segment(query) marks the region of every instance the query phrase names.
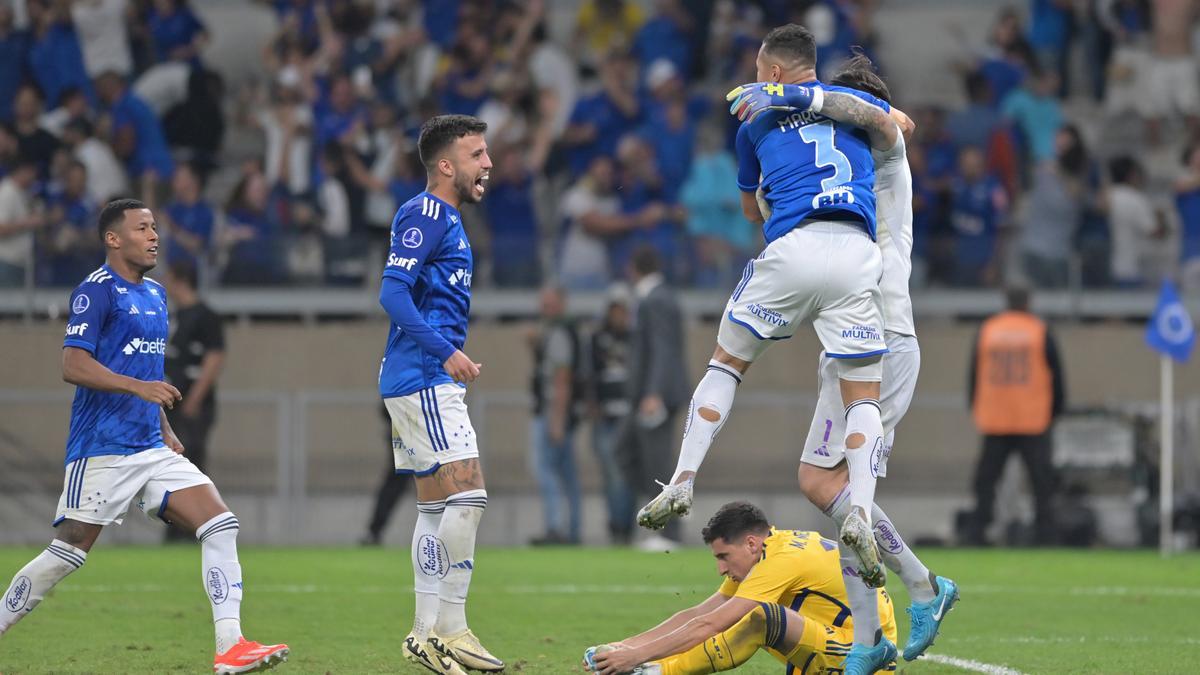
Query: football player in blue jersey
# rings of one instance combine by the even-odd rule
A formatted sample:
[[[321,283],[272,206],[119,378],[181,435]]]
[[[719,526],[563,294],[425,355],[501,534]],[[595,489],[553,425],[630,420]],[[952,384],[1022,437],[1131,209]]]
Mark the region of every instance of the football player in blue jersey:
[[[504,663],[485,649],[467,625],[465,605],[473,569],[476,534],[487,500],[476,440],[465,401],[465,386],[479,376],[480,366],[463,352],[467,331],[473,264],[471,248],[458,209],[461,204],[479,202],[485,194],[492,165],[485,139],[486,124],[468,115],[445,115],[432,118],[422,126],[417,147],[427,174],[427,189],[401,206],[391,225],[391,244],[381,284],[380,301],[392,321],[379,375],[379,388],[391,421],[396,473],[414,475],[419,510],[411,547],[416,603],[414,625],[403,646],[404,657],[437,673],[463,673],[465,668],[490,672],[502,671]]]
[[[756,62],[758,83],[733,90],[731,111],[743,121],[736,140],[743,211],[748,220],[762,224],[767,248],[748,264],[729,301],[718,332],[718,344],[706,374],[693,395],[676,473],[661,494],[639,512],[639,524],[659,528],[673,515],[689,510],[695,473],[729,413],[738,383],[753,361],[774,341],[791,337],[800,321],[811,319],[828,357],[833,359],[845,420],[844,444],[848,470],[850,508],[839,528],[848,570],[846,587],[851,597],[866,596],[864,583],[882,586],[885,574],[870,522],[876,478],[884,460],[885,444],[879,399],[884,345],[879,282],[883,258],[876,240],[873,148],[890,149],[898,143],[902,134],[889,104],[861,91],[820,83],[816,77],[815,45],[810,31],[795,24],[774,29],[765,37]],[[868,602],[852,602],[856,615],[855,647],[847,661],[847,672],[871,672],[893,660],[897,648],[877,631],[878,619]],[[755,195],[760,189],[771,215],[763,218]]]
[[[192,530],[201,543],[203,586],[212,606],[216,636],[214,673],[240,673],[269,668],[287,659],[287,645],[264,645],[244,639],[240,629],[240,609],[243,587],[236,542],[240,524],[209,479],[188,460],[163,411],[182,400],[179,391],[164,381],[164,355],[168,333],[167,295],[162,285],[145,276],[157,264],[159,240],[153,213],[138,200],[124,199],[108,203],[99,215],[98,230],[106,250],[106,264],[89,275],[71,294],[71,313],[65,333],[62,363],[62,378],[77,387],[72,406],[63,491],[54,522],[57,532],[48,547],[15,575],[0,606],[0,635],[33,610],[55,585],[82,566],[104,526],[121,523],[131,504],[147,514]]]

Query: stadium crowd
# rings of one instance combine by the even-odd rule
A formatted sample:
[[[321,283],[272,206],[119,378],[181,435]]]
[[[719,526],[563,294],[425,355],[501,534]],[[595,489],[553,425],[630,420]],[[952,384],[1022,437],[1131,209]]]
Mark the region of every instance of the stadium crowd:
[[[468,113],[486,120],[495,171],[482,206],[464,214],[476,245],[476,280],[497,288],[527,288],[553,281],[571,290],[598,290],[623,277],[631,251],[645,243],[657,249],[676,285],[727,290],[760,247],[762,235],[740,216],[732,144],[736,121],[724,112],[723,93],[751,76],[759,40],[768,28],[791,21],[813,27],[825,77],[856,47],[875,56],[877,0],[653,0],[580,0],[570,41],[550,38],[545,0],[262,0],[275,14],[277,30],[262,46],[262,82],[233,88],[203,57],[212,30],[186,0],[9,0],[0,8],[0,285],[72,286],[102,260],[93,224],[100,205],[114,195],[137,195],[154,207],[167,240],[166,259],[195,262],[204,285],[374,284],[396,207],[424,188],[414,140],[421,121],[438,112]],[[961,36],[956,47],[964,104],[947,108],[895,95],[919,125],[909,156],[914,178],[915,286],[992,287],[1017,279],[1039,287],[1137,287],[1156,284],[1163,270],[1178,271],[1190,286],[1200,286],[1200,80],[1193,42],[1196,3],[1165,0],[1030,0],[999,12],[982,45]],[[257,138],[253,153],[225,137]]]

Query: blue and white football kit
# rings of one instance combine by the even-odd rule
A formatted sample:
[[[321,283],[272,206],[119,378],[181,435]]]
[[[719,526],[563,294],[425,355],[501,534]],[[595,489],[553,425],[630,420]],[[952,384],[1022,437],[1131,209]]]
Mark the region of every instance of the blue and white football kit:
[[[404,204],[394,218],[391,231],[391,244],[381,289],[381,301],[392,320],[379,377],[379,389],[391,418],[395,469],[400,474],[431,475],[440,465],[478,456],[476,436],[469,419],[465,399],[465,385],[454,382],[443,366],[446,360],[466,343],[473,261],[470,245],[458,210],[425,191]]]
[[[877,240],[883,259],[883,271],[880,283],[885,338],[888,349],[882,360],[883,375],[880,398],[881,414],[885,437],[878,475],[884,477],[894,438],[895,428],[907,411],[913,398],[920,365],[920,353],[915,331],[909,287],[913,241],[912,182],[903,137],[898,135],[895,146],[887,151],[873,151],[876,178]],[[831,469],[844,460],[845,418],[836,360],[822,353],[819,366],[819,397],[802,456],[802,462]]]
[[[874,166],[867,132],[852,126],[835,122],[815,112],[768,110],[740,127],[735,140],[739,164],[738,185],[745,193],[761,190],[771,212],[762,227],[767,246],[758,258],[749,262],[729,301],[718,334],[718,343],[725,352],[745,361],[753,361],[775,340],[791,338],[800,322],[810,318],[826,352],[832,358],[854,359],[886,353],[879,309],[882,260],[876,237]],[[856,90],[814,83],[818,87],[853,95],[889,111],[887,103]]]
[[[129,394],[110,393],[79,386],[73,400],[67,448],[64,490],[59,501],[55,524],[67,519],[101,525],[120,523],[132,502],[150,516],[161,516],[171,492],[212,482],[187,459],[164,446],[159,406]],[[89,275],[73,292],[63,346],[85,350],[110,371],[143,381],[164,380],[164,354],[169,331],[166,289],[148,277],[141,283],[128,282],[106,265]]]

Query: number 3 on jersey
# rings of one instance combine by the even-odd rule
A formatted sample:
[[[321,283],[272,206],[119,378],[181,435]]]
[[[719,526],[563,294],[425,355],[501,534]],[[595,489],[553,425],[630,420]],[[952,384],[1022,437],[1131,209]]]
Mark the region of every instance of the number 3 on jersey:
[[[854,202],[853,193],[841,186],[853,179],[853,173],[848,158],[834,144],[836,130],[832,120],[803,126],[799,130],[802,140],[815,145],[815,162],[818,167],[833,167],[834,171],[833,175],[822,180],[821,185],[823,192],[815,196],[812,203],[814,209],[828,208],[837,204]]]

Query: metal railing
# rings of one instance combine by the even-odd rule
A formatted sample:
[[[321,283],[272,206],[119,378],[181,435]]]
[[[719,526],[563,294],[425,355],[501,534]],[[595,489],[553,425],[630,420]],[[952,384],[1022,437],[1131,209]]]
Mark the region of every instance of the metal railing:
[[[204,294],[209,305],[223,315],[246,318],[259,317],[286,317],[309,320],[325,317],[383,317],[375,288],[275,288],[213,289]],[[1037,291],[1033,297],[1033,309],[1043,316],[1067,319],[1118,318],[1145,320],[1156,307],[1157,290],[1075,290]],[[947,290],[927,289],[913,293],[914,312],[920,317],[939,318],[983,318],[1003,309],[1004,299],[1000,290]],[[20,317],[26,320],[67,316],[70,289],[29,288],[0,291],[0,316]],[[472,318],[537,317],[539,313],[537,294],[530,290],[482,290],[472,294]],[[680,294],[684,310],[691,316],[711,317],[721,315],[728,295],[723,291],[683,290]],[[607,295],[597,292],[580,292],[571,296],[572,311],[584,315],[600,315],[607,304]],[[1194,315],[1200,315],[1200,296],[1185,300]]]

